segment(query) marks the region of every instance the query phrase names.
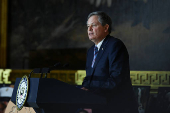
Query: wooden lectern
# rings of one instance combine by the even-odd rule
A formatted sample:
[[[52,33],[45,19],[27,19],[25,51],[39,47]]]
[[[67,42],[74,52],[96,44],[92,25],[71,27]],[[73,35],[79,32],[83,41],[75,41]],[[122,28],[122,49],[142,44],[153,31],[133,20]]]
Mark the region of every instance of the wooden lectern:
[[[24,106],[27,107],[32,107],[36,112],[37,113],[75,113],[77,109],[82,108],[87,108],[100,107],[104,105],[106,105],[106,100],[105,98],[80,89],[74,86],[55,79],[49,78],[29,78],[29,89],[27,99]],[[21,78],[17,78],[15,82],[15,84],[11,100],[15,105],[16,103],[16,98],[18,86],[20,82]]]

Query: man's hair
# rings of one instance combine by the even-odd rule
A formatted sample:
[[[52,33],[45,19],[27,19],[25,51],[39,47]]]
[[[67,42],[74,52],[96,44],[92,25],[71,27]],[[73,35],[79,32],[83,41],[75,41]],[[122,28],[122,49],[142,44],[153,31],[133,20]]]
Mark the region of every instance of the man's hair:
[[[95,15],[98,16],[98,21],[102,24],[100,25],[105,26],[107,23],[109,25],[109,29],[108,30],[110,35],[112,28],[112,21],[110,17],[104,12],[100,11],[95,11],[97,12],[93,12],[88,15],[87,22],[90,17]]]

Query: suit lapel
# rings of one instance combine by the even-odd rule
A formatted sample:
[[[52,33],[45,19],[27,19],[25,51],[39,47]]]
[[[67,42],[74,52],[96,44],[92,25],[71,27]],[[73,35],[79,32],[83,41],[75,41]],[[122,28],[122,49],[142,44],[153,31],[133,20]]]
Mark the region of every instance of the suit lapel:
[[[110,35],[108,35],[103,42],[99,50],[99,52],[97,56],[94,64],[92,74],[94,70],[99,61],[102,56],[104,52],[109,39]]]

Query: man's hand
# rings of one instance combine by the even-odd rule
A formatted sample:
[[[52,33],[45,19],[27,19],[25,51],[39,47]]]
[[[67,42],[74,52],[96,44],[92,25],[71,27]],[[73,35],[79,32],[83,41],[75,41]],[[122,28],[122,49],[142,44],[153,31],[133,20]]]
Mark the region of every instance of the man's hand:
[[[80,88],[86,91],[87,91],[89,90],[84,87]]]

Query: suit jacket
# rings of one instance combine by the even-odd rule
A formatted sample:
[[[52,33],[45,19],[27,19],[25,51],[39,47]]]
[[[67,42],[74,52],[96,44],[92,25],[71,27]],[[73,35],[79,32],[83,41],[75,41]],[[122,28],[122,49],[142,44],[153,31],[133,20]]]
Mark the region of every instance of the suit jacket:
[[[131,109],[134,109],[136,105],[133,91],[130,78],[129,57],[128,52],[125,46],[122,41],[109,35],[104,39],[104,40],[101,46],[95,61],[93,68],[91,66],[93,58],[94,50],[94,45],[89,49],[87,53],[86,70],[86,76],[83,82],[82,86],[88,89],[93,93],[106,97],[110,106],[115,106],[114,109],[117,109],[118,112],[123,106],[124,110],[126,108],[128,109],[126,111],[128,111],[132,113],[137,113],[137,111],[132,112],[134,111]],[[124,111],[122,111],[122,112],[127,113]]]

